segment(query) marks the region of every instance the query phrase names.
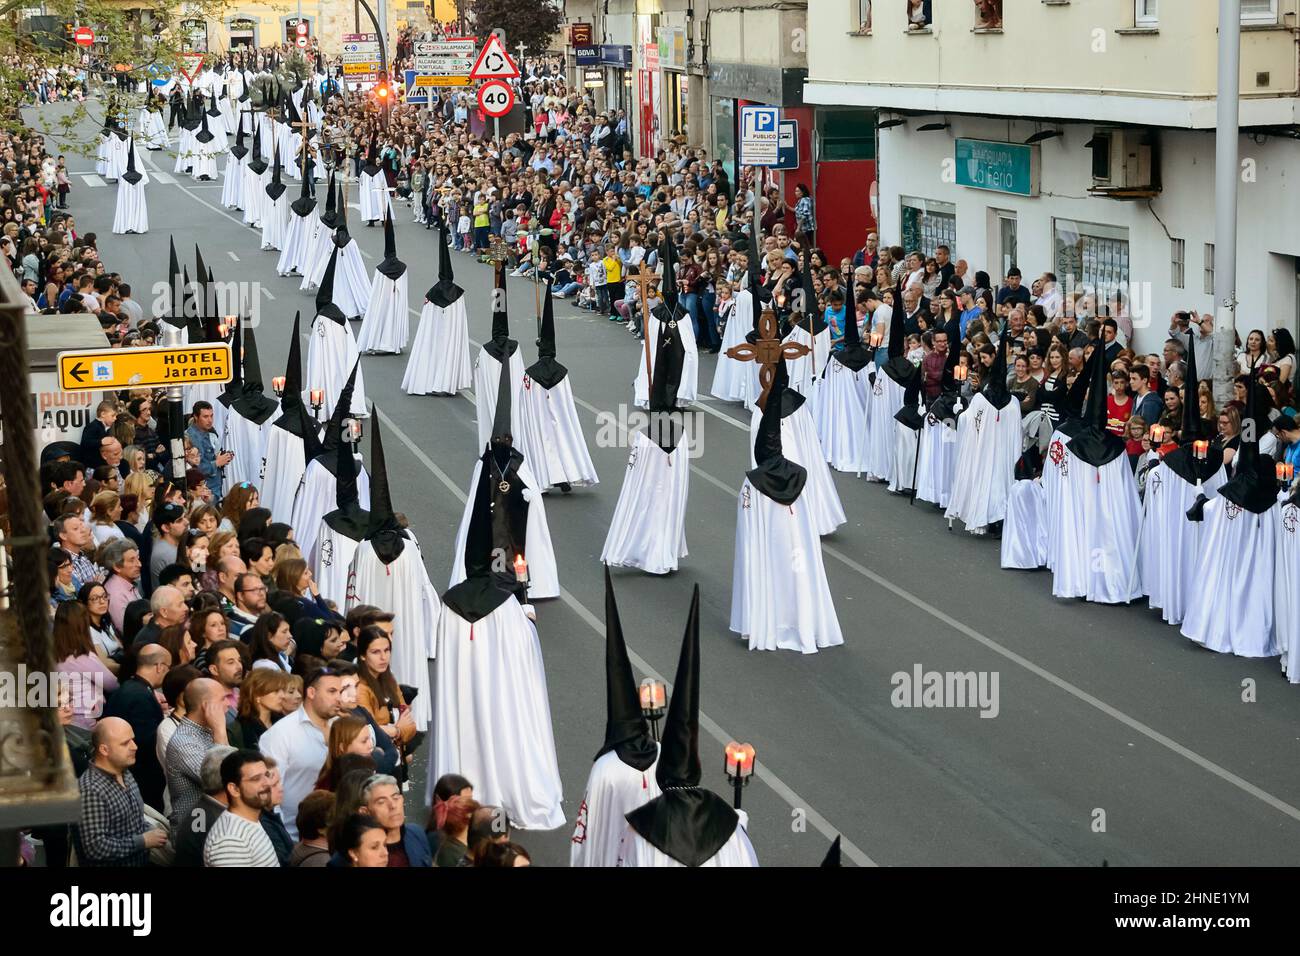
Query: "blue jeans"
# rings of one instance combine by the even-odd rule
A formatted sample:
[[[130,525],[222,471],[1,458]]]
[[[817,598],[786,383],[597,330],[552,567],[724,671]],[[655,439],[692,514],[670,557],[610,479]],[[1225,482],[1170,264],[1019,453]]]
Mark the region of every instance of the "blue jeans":
[[[554,290],[554,295],[565,297],[572,295],[582,288],[581,283],[573,282],[565,285],[558,290]]]
[[[716,310],[716,293],[711,291],[700,292],[701,309],[704,320],[707,325],[713,345],[721,346],[721,337],[718,331],[718,316]]]
[[[700,296],[695,293],[684,293],[679,298],[680,306],[687,311],[691,317],[697,345],[703,348],[712,347],[712,335],[707,318],[704,314],[701,307]]]

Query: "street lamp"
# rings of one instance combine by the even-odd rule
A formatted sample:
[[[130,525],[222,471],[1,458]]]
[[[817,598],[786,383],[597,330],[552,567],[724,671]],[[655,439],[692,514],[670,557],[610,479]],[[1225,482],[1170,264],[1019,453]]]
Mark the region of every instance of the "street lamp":
[[[733,806],[737,810],[741,809],[743,788],[748,785],[753,775],[756,763],[755,751],[752,745],[731,741],[726,745],[724,753],[724,769],[728,779],[732,783],[734,790]]]
[[[651,724],[653,740],[659,741],[658,723],[664,716],[666,708],[666,686],[663,681],[648,676],[641,683],[639,687],[639,698],[643,715]]]

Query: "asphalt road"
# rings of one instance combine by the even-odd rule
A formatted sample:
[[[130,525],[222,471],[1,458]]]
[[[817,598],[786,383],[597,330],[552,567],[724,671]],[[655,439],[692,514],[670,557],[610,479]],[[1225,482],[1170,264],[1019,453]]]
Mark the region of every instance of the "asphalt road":
[[[672,680],[692,585],[702,590],[702,752],[706,785],[726,794],[722,748],[728,739],[752,742],[758,753],[758,779],[743,794],[753,841],[763,865],[815,865],[836,833],[843,833],[846,865],[1286,865],[1300,858],[1300,692],[1285,682],[1275,661],[1218,656],[1193,645],[1143,606],[1107,607],[1052,598],[1048,574],[1000,571],[996,541],[948,531],[940,514],[847,475],[835,479],[850,521],[822,545],[846,645],[814,655],[752,652],[728,629],[737,491],[747,465],[748,415],[739,406],[705,402],[703,453],[692,468],[687,534],[690,553],[679,572],[663,579],[621,570],[614,574],[626,637],[638,671]],[[602,545],[621,485],[626,449],[596,446],[596,413],[628,405],[640,347],[619,325],[558,302],[558,359],[568,366],[600,485],[545,499],[564,591],[561,599],[539,603],[539,619],[568,824],[557,832],[520,834],[539,864],[566,864],[571,827],[604,722]],[[93,161],[71,156],[73,210],[81,232],[96,231],[104,260],[141,291],[166,279],[168,237],[190,263],[197,240],[218,280],[256,283],[263,290],[258,338],[265,378],[282,373],[295,309],[310,322],[313,299],[273,272],[277,254],[258,252],[259,236],[219,206],[221,184],[170,176],[172,157],[158,152],[149,159],[169,175],[148,187],[150,233],[119,238],[110,234],[116,187],[90,186],[78,173],[93,172]],[[476,450],[472,397],[409,397],[400,391],[406,356],[365,357],[367,395],[381,411],[395,504],[413,523],[436,587],[446,587],[455,533]],[[891,675],[924,670],[997,672],[1000,692],[997,716],[986,720],[974,709],[896,708]],[[412,307],[436,278],[436,233],[415,226],[399,206],[398,251],[408,265]],[[457,281],[467,290],[475,345],[489,335],[491,270],[457,254]],[[510,281],[510,314],[527,363],[535,356],[532,284]],[[371,268],[382,257],[382,229],[365,229],[353,207],[349,222]],[[423,771],[412,786],[411,814],[422,819]],[[702,355],[701,393],[712,380],[714,356]]]

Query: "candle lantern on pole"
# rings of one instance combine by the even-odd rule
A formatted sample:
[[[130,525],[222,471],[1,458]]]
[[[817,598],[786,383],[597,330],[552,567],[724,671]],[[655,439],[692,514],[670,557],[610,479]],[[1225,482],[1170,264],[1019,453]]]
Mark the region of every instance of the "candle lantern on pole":
[[[640,704],[643,715],[651,724],[652,736],[655,741],[659,741],[658,722],[664,717],[666,710],[666,686],[663,681],[648,677],[639,684],[639,696]]]
[[[741,810],[743,788],[747,786],[752,778],[756,763],[755,749],[749,744],[743,744],[732,741],[727,744],[724,751],[724,770],[734,789],[733,807]]]

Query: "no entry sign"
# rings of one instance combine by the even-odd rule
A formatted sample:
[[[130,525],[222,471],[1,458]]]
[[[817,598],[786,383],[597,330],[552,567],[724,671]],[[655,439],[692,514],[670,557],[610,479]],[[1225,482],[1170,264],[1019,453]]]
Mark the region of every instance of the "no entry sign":
[[[94,31],[89,27],[83,26],[77,28],[74,33],[74,40],[77,45],[84,46],[91,46],[95,41],[95,36]]]

